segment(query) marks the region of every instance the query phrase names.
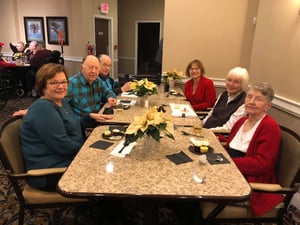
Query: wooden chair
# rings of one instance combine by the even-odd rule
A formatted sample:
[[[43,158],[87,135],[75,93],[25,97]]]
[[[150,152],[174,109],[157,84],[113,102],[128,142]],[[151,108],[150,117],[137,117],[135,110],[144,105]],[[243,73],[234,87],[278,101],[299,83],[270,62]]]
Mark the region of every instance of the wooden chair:
[[[65,172],[65,168],[55,168],[32,170],[25,172],[19,137],[19,131],[23,119],[14,117],[9,119],[2,124],[0,128],[0,158],[5,169],[5,172],[11,183],[17,196],[20,205],[19,210],[19,225],[23,225],[24,219],[24,213],[25,209],[44,208],[54,208],[64,206],[68,206],[88,204],[93,204],[86,199],[66,198],[56,192],[48,192],[35,189],[29,186],[26,182],[26,178],[33,176],[43,176],[48,174],[61,173]]]
[[[289,129],[281,126],[281,139],[279,157],[275,168],[278,184],[273,184],[251,183],[250,184],[254,192],[279,193],[285,195],[284,202],[278,206],[275,207],[265,214],[259,217],[252,217],[249,204],[239,205],[228,204],[213,220],[213,224],[226,223],[271,223],[282,224],[284,214],[287,210],[288,205],[294,193],[298,190],[299,186],[298,182],[300,182],[300,139],[298,135]],[[211,218],[208,218],[209,213],[216,208],[216,204],[212,202],[204,202],[201,206],[202,214],[208,225]]]

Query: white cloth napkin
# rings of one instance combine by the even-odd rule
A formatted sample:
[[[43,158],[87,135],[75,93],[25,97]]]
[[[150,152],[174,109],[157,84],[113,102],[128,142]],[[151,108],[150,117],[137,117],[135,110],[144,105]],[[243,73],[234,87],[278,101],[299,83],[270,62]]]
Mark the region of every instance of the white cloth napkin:
[[[124,157],[128,154],[130,154],[130,153],[134,147],[137,143],[135,142],[130,143],[130,144],[123,149],[121,153],[119,153],[119,149],[120,151],[124,145],[125,140],[122,140],[111,152],[110,154],[116,156],[120,157]]]
[[[196,117],[197,115],[190,105],[186,104],[180,104],[170,103],[170,107],[172,112],[172,116],[177,117],[182,117],[183,113],[185,114],[185,117]]]
[[[131,92],[122,92],[121,97],[128,97],[132,98],[136,98],[139,97]]]

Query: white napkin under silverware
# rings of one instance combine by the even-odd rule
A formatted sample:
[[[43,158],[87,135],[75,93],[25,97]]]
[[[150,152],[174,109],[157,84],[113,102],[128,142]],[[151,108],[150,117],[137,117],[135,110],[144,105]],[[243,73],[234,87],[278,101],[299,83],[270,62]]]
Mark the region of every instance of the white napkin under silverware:
[[[130,144],[123,149],[121,153],[118,152],[122,149],[122,148],[124,145],[125,140],[122,140],[111,152],[110,154],[116,156],[121,157],[125,157],[128,153],[129,155],[131,151],[137,143],[135,142],[130,143]]]
[[[172,116],[177,117],[182,117],[183,113],[184,115],[184,117],[196,117],[197,115],[190,105],[186,104],[180,104],[170,103],[170,107],[172,112]]]

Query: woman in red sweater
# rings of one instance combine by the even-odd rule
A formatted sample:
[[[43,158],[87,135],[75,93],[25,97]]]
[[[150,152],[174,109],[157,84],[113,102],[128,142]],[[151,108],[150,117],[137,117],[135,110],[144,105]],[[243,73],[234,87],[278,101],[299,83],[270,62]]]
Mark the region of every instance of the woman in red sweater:
[[[205,71],[205,69],[203,65],[200,60],[196,59],[195,59],[188,64],[186,70],[186,75],[192,78],[186,82],[184,86],[184,93],[187,99],[190,103],[193,106],[194,110],[205,110],[205,109],[213,107],[216,100],[216,91],[213,83],[212,80],[208,79],[209,78],[204,77]]]
[[[236,122],[231,131],[228,141],[227,149],[233,160],[241,172],[246,178],[248,182],[267,183],[276,183],[274,168],[277,160],[280,141],[280,129],[277,123],[273,118],[266,114],[271,107],[271,102],[274,96],[273,90],[269,84],[265,83],[260,83],[254,85],[249,88],[245,99],[245,108],[248,114],[248,116],[242,118]],[[253,216],[259,216],[264,214],[282,201],[282,197],[277,194],[265,194],[256,192],[251,195],[250,202]]]

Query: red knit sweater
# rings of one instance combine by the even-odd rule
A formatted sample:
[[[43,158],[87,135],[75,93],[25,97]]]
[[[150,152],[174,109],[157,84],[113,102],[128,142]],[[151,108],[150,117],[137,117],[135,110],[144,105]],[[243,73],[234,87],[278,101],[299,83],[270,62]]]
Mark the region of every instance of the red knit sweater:
[[[200,79],[196,90],[194,94],[193,93],[193,83],[194,83],[193,79],[188,80],[185,84],[184,87],[184,93],[187,99],[190,103],[193,106],[194,110],[204,110],[208,108],[213,107],[216,100],[216,91],[213,82],[209,79],[205,77],[200,77]]]
[[[248,182],[265,183],[276,183],[276,180],[274,170],[275,164],[277,160],[279,147],[280,143],[280,129],[276,121],[270,116],[266,115],[258,126],[249,144],[245,157],[237,158],[233,158],[233,160],[241,172],[246,178]],[[262,215],[271,209],[282,201],[284,199],[278,194],[274,194],[254,193],[251,195],[250,202],[253,216],[258,216]],[[228,140],[228,144],[231,141],[247,118],[248,117],[244,117],[239,120],[235,124],[232,129]]]

